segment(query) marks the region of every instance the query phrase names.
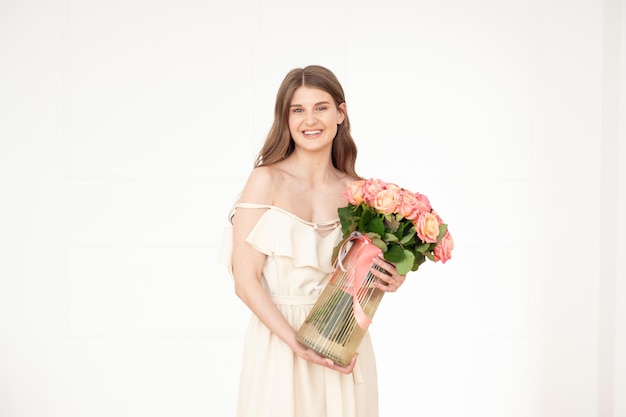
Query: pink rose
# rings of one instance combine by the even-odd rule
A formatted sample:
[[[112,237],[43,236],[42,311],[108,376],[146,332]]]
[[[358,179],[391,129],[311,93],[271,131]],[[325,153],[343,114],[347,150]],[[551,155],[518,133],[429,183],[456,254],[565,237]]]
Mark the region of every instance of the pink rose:
[[[454,248],[454,243],[452,237],[447,230],[446,233],[439,243],[434,247],[433,254],[436,261],[440,261],[444,263],[451,258],[451,253]]]
[[[432,243],[436,242],[439,234],[439,228],[440,224],[439,220],[436,216],[431,213],[427,212],[421,212],[416,221],[414,222],[416,230],[418,236],[423,242]]]
[[[406,190],[402,190],[401,195],[401,200],[398,206],[398,213],[405,218],[410,220],[414,220],[419,215],[418,208],[418,200],[414,193]]]
[[[398,207],[400,200],[401,190],[399,187],[391,185],[389,188],[379,191],[374,200],[374,205],[375,209],[385,214],[391,214],[395,213]]]
[[[364,188],[365,180],[359,180],[351,183],[346,189],[343,194],[343,197],[350,203],[354,205],[358,205],[362,203],[364,199]]]
[[[415,193],[415,196],[418,201],[418,203],[420,211],[423,211],[430,212],[432,209],[431,205],[427,196],[419,193]]]
[[[363,188],[364,194],[364,201],[368,203],[372,203],[375,199],[377,194],[381,191],[387,188],[387,184],[381,180],[375,179],[369,179],[365,181]]]

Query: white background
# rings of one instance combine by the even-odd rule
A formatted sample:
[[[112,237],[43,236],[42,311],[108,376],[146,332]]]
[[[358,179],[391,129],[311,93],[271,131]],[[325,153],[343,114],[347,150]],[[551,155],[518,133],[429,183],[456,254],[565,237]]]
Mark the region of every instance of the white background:
[[[625,242],[626,4],[619,0],[422,0],[293,2],[284,0],[204,1],[0,0],[0,417],[164,416],[233,416],[243,336],[249,313],[234,294],[230,276],[216,259],[228,210],[242,187],[270,125],[276,91],[286,72],[295,67],[318,63],[332,69],[343,84],[359,154],[357,168],[362,176],[382,178],[428,195],[455,237],[454,258],[448,264],[425,264],[397,294],[386,295],[371,328],[378,360],[382,417],[424,416],[469,417],[626,417],[626,251]]]

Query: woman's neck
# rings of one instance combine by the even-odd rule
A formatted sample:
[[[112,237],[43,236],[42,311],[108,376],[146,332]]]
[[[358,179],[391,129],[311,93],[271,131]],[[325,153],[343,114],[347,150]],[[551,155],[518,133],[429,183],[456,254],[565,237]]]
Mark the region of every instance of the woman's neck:
[[[322,186],[327,184],[336,180],[336,170],[332,164],[330,153],[320,153],[316,154],[300,152],[296,149],[288,158],[284,160],[285,168],[295,177],[311,186]]]

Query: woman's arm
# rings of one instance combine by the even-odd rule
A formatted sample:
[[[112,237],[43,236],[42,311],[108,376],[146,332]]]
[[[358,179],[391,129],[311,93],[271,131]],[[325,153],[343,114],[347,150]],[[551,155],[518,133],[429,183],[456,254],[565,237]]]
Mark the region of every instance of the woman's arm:
[[[344,373],[351,373],[354,366],[354,359],[349,367],[342,367],[323,357],[299,343],[296,339],[296,333],[277,308],[261,284],[262,270],[267,257],[249,245],[245,241],[250,232],[266,209],[254,209],[246,208],[237,210],[233,219],[233,253],[232,268],[236,294],[271,332],[275,334],[282,340],[299,356],[307,360]],[[240,202],[252,202],[262,204],[273,204],[273,180],[271,171],[265,167],[255,168],[250,176],[240,198]]]

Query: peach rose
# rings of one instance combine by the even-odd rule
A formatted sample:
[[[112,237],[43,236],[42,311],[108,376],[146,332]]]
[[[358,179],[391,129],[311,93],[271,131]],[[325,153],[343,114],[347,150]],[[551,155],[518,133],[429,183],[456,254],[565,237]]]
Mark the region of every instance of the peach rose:
[[[440,224],[444,223],[444,222],[438,213],[433,209],[434,210],[430,210],[431,214],[435,216],[439,222]]]
[[[343,197],[350,203],[354,205],[358,205],[362,203],[364,199],[364,192],[363,188],[366,180],[359,180],[351,183],[346,189],[343,194]]]
[[[373,203],[375,209],[385,214],[391,214],[396,212],[398,205],[400,201],[400,195],[401,191],[399,187],[393,187],[393,186],[386,189],[380,191],[376,196]]]
[[[371,203],[373,202],[379,192],[387,188],[387,184],[381,180],[375,179],[369,179],[365,181],[363,188],[364,194],[364,201]]]
[[[439,243],[434,247],[433,254],[436,261],[440,261],[444,263],[451,258],[451,253],[454,248],[454,243],[452,237],[447,230],[446,233]]]
[[[436,242],[439,234],[439,229],[440,223],[437,217],[431,213],[427,212],[421,212],[417,219],[414,223],[415,224],[416,232],[418,236],[423,242],[432,243]]]

